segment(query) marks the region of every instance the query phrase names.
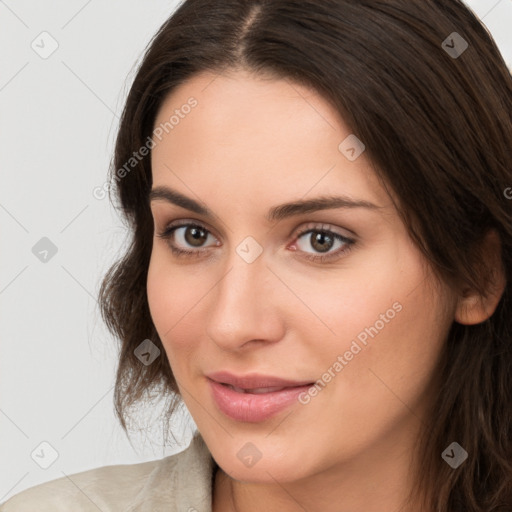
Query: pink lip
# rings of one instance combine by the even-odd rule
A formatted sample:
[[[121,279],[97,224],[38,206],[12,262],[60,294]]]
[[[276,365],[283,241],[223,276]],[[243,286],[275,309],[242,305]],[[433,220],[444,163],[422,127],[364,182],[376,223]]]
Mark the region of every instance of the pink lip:
[[[244,422],[261,422],[273,416],[298,401],[298,396],[314,384],[310,381],[296,381],[286,380],[276,377],[253,374],[239,377],[225,372],[219,372],[207,375],[214,401],[220,410],[231,419]],[[228,386],[229,385],[244,389],[281,387],[284,389],[255,394],[240,392],[233,389]]]

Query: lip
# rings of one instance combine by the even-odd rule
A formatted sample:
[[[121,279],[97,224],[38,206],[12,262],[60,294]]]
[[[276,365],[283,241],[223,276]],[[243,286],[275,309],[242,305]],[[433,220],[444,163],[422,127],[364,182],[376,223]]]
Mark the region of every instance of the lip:
[[[297,381],[287,380],[277,377],[254,374],[238,376],[225,372],[216,372],[206,376],[210,387],[213,399],[220,411],[230,418],[242,422],[260,422],[269,419],[298,401],[298,396],[315,383],[308,381]],[[232,389],[229,385],[246,390],[262,388],[270,388],[268,392],[251,393],[242,392]],[[277,391],[271,388],[281,388]]]
[[[208,374],[206,376],[210,379],[217,382],[231,385],[239,388],[248,389],[271,387],[296,387],[314,383],[313,381],[303,380],[302,381],[288,380],[277,377],[259,374],[249,374],[242,376],[237,376],[226,371],[221,371]]]

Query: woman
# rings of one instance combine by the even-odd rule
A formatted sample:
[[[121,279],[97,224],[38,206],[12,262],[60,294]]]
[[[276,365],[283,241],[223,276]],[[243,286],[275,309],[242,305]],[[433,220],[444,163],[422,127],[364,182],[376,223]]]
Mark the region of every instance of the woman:
[[[187,0],[159,30],[149,47],[129,93],[119,130],[112,176],[117,198],[134,237],[128,252],[106,275],[100,294],[103,317],[121,342],[115,399],[118,416],[125,430],[129,409],[156,391],[169,399],[168,420],[182,399],[199,429],[188,449],[159,461],[95,469],[28,489],[5,503],[0,510],[128,510],[405,512],[503,511],[512,508],[512,338],[511,270],[512,266],[512,79],[492,38],[462,2],[455,0],[308,0],[296,3],[290,0]]]

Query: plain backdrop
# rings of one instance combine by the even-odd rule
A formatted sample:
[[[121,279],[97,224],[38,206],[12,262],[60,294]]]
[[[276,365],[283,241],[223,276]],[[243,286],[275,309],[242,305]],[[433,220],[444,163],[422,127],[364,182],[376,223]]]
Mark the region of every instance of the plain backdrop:
[[[149,40],[176,7],[177,1],[75,0],[44,2],[33,0],[0,0],[0,167],[1,177],[0,200],[1,247],[0,282],[0,503],[29,486],[99,466],[141,462],[172,454],[188,445],[194,424],[184,409],[174,430],[179,443],[163,446],[157,406],[146,419],[152,427],[133,433],[130,444],[113,414],[113,390],[117,345],[103,324],[96,301],[101,277],[122,251],[127,238],[124,226],[107,198],[98,201],[91,192],[105,182],[119,118],[136,67]],[[510,67],[512,60],[512,1],[474,0],[468,2],[492,33]]]

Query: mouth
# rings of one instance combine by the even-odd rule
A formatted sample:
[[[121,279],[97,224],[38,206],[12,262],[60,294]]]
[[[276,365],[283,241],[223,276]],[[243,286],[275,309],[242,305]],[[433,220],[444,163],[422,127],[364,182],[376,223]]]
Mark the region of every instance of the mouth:
[[[268,390],[262,392],[270,392],[271,389],[278,390],[290,387],[297,387],[314,383],[314,381],[285,379],[280,377],[254,373],[239,376],[226,371],[222,371],[211,373],[206,375],[206,377],[221,384],[231,386],[237,390],[250,391]]]
[[[207,379],[213,400],[220,412],[234,421],[255,423],[264,421],[289,408],[297,402],[300,394],[305,392],[316,382],[312,381],[299,381],[287,380],[275,377],[254,374],[245,376],[237,376],[223,372],[208,375]]]
[[[239,393],[260,394],[269,393],[282,390],[288,387],[266,387],[247,389],[241,388],[225,383],[219,383],[222,385],[226,386],[231,389]]]

